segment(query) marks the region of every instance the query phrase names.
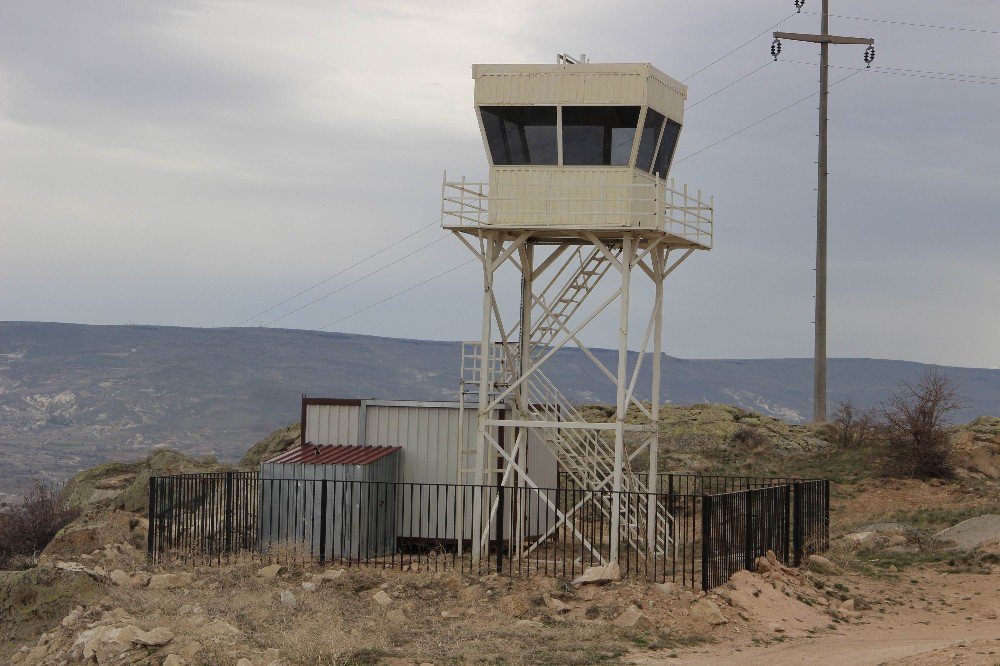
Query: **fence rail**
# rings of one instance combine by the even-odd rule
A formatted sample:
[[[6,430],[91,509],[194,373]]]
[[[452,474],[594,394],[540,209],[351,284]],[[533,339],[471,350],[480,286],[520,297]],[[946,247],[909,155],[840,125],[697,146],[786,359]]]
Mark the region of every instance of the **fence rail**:
[[[574,488],[561,477],[558,489],[466,485],[262,478],[257,471],[151,477],[150,483],[148,553],[150,560],[217,563],[247,560],[265,562],[311,561],[408,569],[574,577],[588,567],[609,561],[615,547],[623,575],[708,589],[725,581],[736,570],[749,567],[770,548],[786,564],[798,564],[807,553],[826,549],[829,537],[829,481],[822,480],[771,479],[664,474],[659,477],[654,500],[667,510],[655,514],[655,524],[638,529],[623,519],[616,534],[606,510],[616,498],[622,507],[646,505],[650,494]]]

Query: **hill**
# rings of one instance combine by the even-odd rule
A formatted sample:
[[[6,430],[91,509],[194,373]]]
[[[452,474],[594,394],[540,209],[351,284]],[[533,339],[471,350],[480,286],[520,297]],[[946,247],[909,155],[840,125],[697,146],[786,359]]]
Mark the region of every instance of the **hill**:
[[[156,326],[102,326],[0,321],[0,492],[15,492],[32,475],[40,473],[61,481],[78,471],[111,460],[130,460],[143,456],[152,446],[165,446],[193,455],[214,455],[225,461],[236,461],[251,442],[298,419],[299,394],[356,397],[451,399],[457,395],[458,343],[278,329],[208,329]],[[666,358],[663,393],[672,404],[730,403],[792,422],[800,422],[810,413],[811,361],[806,359],[692,360]],[[867,359],[832,359],[829,370],[831,403],[848,398],[862,406],[876,404],[897,383],[916,379],[928,366],[911,362]],[[546,373],[574,400],[581,402],[614,402],[610,384],[580,351],[567,350],[557,353]],[[966,408],[954,416],[962,423],[984,414],[1000,414],[1000,370],[944,368],[960,387]],[[613,367],[615,351],[597,349],[594,354]]]

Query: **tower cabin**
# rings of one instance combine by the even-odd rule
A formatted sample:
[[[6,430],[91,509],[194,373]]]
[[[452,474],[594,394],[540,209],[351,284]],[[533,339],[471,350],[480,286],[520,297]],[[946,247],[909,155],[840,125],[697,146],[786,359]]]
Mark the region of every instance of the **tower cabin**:
[[[712,240],[712,200],[704,201],[700,193],[677,187],[668,177],[683,123],[686,86],[649,64],[566,63],[517,65],[473,65],[475,107],[489,164],[489,182],[444,181],[442,216],[444,227],[465,232],[484,227],[531,230],[535,240],[560,238],[589,230],[600,238],[630,230],[670,236],[669,246],[710,249]]]

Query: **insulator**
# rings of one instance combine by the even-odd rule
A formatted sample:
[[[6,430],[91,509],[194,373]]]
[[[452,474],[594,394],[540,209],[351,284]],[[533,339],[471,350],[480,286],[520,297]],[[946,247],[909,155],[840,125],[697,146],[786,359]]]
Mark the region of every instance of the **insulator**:
[[[864,54],[864,61],[868,69],[870,69],[872,63],[875,59],[875,49],[874,45],[869,45],[866,50]]]
[[[781,44],[780,40],[776,38],[772,43],[771,48],[771,54],[776,62],[781,51]]]
[[[795,0],[794,4],[798,12],[800,13],[805,3],[805,0]]]

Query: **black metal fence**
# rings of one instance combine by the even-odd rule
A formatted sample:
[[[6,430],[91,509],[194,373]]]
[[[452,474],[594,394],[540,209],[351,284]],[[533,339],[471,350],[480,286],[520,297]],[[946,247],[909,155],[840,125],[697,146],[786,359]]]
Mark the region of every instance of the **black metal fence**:
[[[770,549],[786,564],[798,564],[806,553],[826,549],[829,536],[829,482],[793,480],[786,484],[748,477],[697,477],[693,475],[662,475],[657,494],[575,488],[561,479],[557,489],[439,484],[261,478],[256,471],[152,477],[150,481],[148,553],[151,560],[217,563],[247,560],[266,562],[314,561],[351,566],[379,566],[402,569],[574,577],[586,568],[612,560],[615,555],[624,575],[660,582],[670,580],[691,587],[714,587]],[[688,491],[664,493],[664,488]]]

